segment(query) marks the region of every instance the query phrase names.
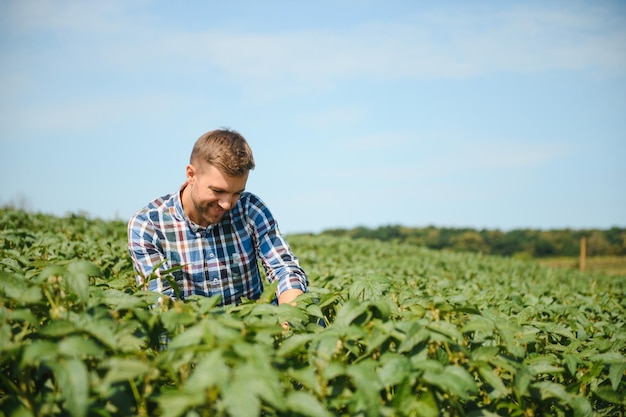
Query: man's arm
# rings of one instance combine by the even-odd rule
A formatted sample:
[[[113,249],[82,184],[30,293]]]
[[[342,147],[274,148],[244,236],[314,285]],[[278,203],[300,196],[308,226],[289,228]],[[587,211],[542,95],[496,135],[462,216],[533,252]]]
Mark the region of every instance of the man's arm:
[[[247,209],[249,218],[252,222],[258,254],[268,277],[271,282],[278,280],[277,296],[279,304],[292,302],[299,295],[307,291],[308,279],[304,271],[300,266],[297,258],[280,232],[271,212],[258,197],[251,195]]]
[[[279,305],[281,304],[293,302],[299,295],[303,294],[303,291],[299,289],[290,289],[283,291],[278,297],[278,301]]]
[[[153,226],[148,220],[139,216],[134,216],[130,221],[128,227],[128,246],[130,255],[132,259],[137,276],[136,275],[137,284],[145,289],[162,293],[170,287],[166,282],[164,288],[163,281],[159,278],[146,282],[147,278],[155,272],[158,276],[158,271],[154,270],[157,265],[161,265],[160,269],[169,268],[163,263],[164,257]]]

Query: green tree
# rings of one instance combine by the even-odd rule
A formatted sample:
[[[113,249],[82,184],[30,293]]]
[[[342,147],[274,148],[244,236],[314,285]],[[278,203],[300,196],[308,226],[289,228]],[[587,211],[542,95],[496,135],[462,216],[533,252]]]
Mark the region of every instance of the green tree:
[[[455,250],[469,252],[489,253],[489,247],[485,242],[483,238],[478,232],[474,231],[465,231],[451,238],[451,242],[452,246]]]

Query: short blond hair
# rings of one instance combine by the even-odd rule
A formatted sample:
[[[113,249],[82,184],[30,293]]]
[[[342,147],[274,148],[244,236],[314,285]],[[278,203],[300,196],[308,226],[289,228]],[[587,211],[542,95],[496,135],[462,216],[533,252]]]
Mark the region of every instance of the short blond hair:
[[[255,167],[252,150],[243,136],[235,130],[225,128],[207,132],[197,139],[192,151],[190,158],[190,164],[195,165],[203,163],[207,163],[216,167],[229,176],[238,177],[242,177]]]

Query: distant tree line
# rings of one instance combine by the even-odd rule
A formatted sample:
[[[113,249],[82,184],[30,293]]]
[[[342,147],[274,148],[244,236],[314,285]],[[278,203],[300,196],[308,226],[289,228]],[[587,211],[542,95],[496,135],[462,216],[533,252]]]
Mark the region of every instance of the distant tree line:
[[[358,227],[351,229],[327,229],[320,234],[360,238],[375,239],[385,241],[394,241],[423,246],[434,249],[445,249],[457,251],[465,251],[504,256],[541,258],[563,256],[579,256],[582,236],[586,238],[586,256],[626,256],[626,228],[613,227],[607,230],[590,229],[584,230],[561,229],[557,230],[516,229],[509,231],[462,228],[440,228],[433,226],[421,228],[404,227],[397,225],[389,225],[376,228]]]

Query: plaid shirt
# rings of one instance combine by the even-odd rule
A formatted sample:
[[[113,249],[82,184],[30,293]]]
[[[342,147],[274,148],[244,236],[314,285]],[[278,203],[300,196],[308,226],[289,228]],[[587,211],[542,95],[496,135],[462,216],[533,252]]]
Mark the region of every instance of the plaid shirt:
[[[129,250],[138,274],[137,281],[140,286],[160,262],[165,261],[155,272],[156,278],[147,282],[147,289],[174,297],[174,291],[166,280],[160,277],[161,271],[181,266],[178,270],[171,272],[183,299],[193,294],[206,296],[221,295],[221,305],[239,303],[241,298],[258,299],[264,289],[259,266],[260,261],[270,282],[278,281],[277,295],[289,289],[307,290],[308,280],[297,259],[280,233],[271,212],[258,197],[248,192],[243,193],[234,207],[226,213],[220,222],[205,228],[192,223],[182,209],[180,191],[154,200],[130,219],[128,226]]]

